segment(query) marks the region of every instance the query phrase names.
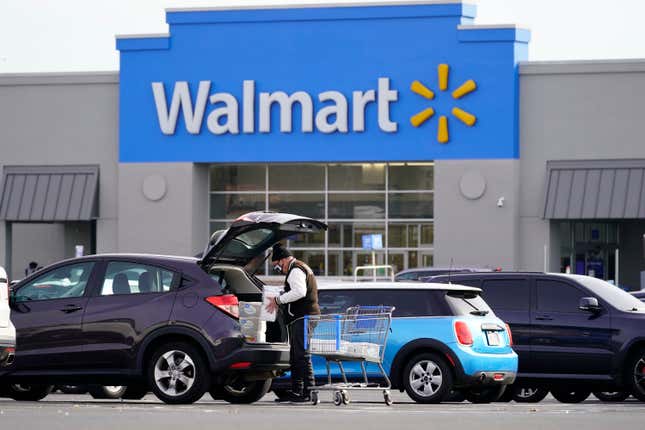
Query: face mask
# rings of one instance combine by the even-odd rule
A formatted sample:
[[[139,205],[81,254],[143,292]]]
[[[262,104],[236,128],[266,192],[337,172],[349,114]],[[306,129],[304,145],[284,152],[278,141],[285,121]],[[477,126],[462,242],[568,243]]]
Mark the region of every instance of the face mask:
[[[280,264],[278,263],[279,264],[275,264],[273,268],[274,272],[281,274],[282,272],[282,268]]]

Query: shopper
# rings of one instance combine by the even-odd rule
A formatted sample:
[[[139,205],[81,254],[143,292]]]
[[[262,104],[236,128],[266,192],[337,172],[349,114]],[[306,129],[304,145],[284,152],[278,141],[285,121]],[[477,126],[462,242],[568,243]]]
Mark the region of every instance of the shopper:
[[[290,350],[291,380],[292,390],[278,400],[283,401],[290,401],[296,403],[308,402],[310,398],[309,386],[315,386],[311,356],[305,348],[304,341],[305,326],[303,318],[307,315],[319,315],[318,295],[317,284],[313,271],[304,263],[294,258],[292,254],[279,244],[273,246],[272,261],[275,272],[286,274],[283,293],[267,305],[267,311],[274,312],[281,306],[289,328]]]

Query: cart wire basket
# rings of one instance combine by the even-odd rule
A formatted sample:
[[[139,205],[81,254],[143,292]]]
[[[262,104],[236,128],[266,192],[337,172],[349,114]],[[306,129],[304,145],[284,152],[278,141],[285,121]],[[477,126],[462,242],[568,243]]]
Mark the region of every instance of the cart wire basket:
[[[391,382],[382,365],[393,312],[395,308],[390,306],[355,306],[347,309],[344,314],[336,314],[309,316],[304,317],[306,326],[304,344],[309,353],[326,359],[327,383],[321,386],[311,387],[310,394],[313,404],[319,404],[319,391],[332,391],[334,404],[349,404],[350,400],[349,390],[382,390],[385,403],[389,406],[392,402],[390,390]],[[359,362],[363,378],[361,382],[349,382],[342,362]],[[370,382],[367,374],[366,363],[375,363],[385,384]],[[342,382],[333,383],[331,373],[331,362],[339,366]]]

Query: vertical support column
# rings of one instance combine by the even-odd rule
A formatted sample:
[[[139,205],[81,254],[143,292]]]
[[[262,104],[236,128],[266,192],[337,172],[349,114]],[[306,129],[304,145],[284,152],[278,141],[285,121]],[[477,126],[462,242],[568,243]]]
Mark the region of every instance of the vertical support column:
[[[12,277],[12,223],[7,221],[5,224],[5,268],[10,280]]]

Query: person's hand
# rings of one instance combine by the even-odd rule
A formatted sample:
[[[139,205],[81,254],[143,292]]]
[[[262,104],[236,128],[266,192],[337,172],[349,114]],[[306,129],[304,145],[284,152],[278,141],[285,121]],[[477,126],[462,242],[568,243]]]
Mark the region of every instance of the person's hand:
[[[271,313],[275,313],[277,311],[278,307],[277,303],[276,303],[275,299],[271,299],[265,308],[267,312]]]

